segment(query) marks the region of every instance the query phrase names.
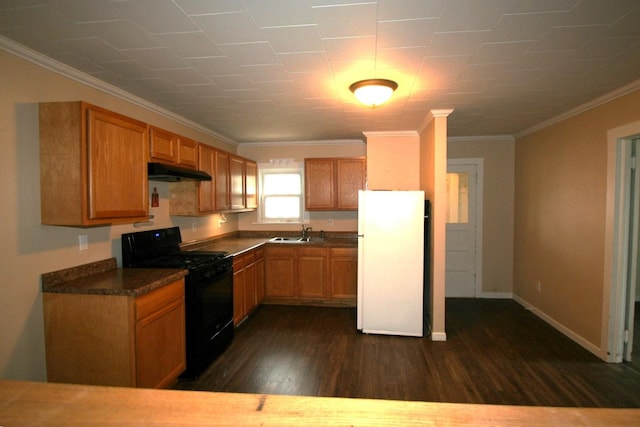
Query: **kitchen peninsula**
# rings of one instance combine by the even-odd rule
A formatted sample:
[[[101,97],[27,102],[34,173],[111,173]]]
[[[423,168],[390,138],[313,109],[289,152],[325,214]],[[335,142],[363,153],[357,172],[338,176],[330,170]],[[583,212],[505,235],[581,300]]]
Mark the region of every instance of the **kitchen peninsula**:
[[[185,391],[140,389],[0,380],[0,422],[7,426],[56,425],[142,425],[199,426],[209,425],[224,426],[257,425],[266,426],[318,426],[357,425],[376,426],[408,425],[419,426],[541,426],[560,425],[567,426],[635,426],[640,418],[640,409],[569,408],[418,402],[344,398],[338,398]]]

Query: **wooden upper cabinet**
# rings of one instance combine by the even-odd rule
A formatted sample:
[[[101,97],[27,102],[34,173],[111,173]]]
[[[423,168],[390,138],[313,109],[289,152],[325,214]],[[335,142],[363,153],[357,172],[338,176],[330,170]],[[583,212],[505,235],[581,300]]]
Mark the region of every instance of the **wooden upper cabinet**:
[[[40,103],[39,111],[41,190],[41,220],[43,224],[73,226],[89,226],[116,223],[130,223],[146,219],[148,215],[148,199],[147,166],[149,151],[148,128],[146,124],[119,114],[82,102]]]
[[[198,184],[198,210],[203,213],[215,211],[215,194],[214,181],[200,181]],[[205,144],[199,144],[199,158],[198,169],[207,173],[213,177],[215,176],[215,148],[212,147]]]
[[[358,204],[358,190],[364,190],[366,185],[366,158],[311,158],[305,160],[305,209],[310,210],[357,210]]]
[[[308,210],[330,210],[335,209],[336,205],[335,190],[335,161],[332,159],[305,159],[305,208]]]
[[[343,210],[357,210],[358,206],[358,190],[365,190],[366,176],[366,163],[364,159],[336,159],[337,179],[337,208]]]
[[[150,139],[149,148],[151,161],[157,161],[194,169],[198,167],[198,144],[196,141],[186,138],[165,130],[152,126],[150,129]]]
[[[183,137],[179,137],[178,142],[178,165],[190,168],[198,168],[198,144],[196,141]]]
[[[231,209],[245,209],[244,190],[244,178],[245,174],[244,161],[241,157],[230,155],[229,160],[230,197],[229,197]]]
[[[245,207],[248,209],[256,209],[258,206],[257,181],[258,180],[257,163],[249,160],[245,160]]]
[[[218,211],[230,209],[229,186],[229,153],[219,150],[215,150],[215,208]]]

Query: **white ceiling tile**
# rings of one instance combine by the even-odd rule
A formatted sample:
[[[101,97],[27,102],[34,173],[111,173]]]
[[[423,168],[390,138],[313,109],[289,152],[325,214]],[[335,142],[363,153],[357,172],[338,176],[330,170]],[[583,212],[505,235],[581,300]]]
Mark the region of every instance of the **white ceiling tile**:
[[[340,38],[331,38],[323,40],[324,49],[328,60],[374,60],[376,53],[376,38],[373,36],[366,36],[362,37]]]
[[[472,62],[474,64],[491,63],[510,63],[515,61],[524,56],[527,52],[534,45],[534,41],[518,41],[514,42],[488,43],[482,44],[480,48],[473,57]]]
[[[112,2],[101,2],[99,6],[90,1],[66,0],[43,0],[39,2],[47,5],[47,6],[63,15],[72,22],[91,22],[111,20],[118,20],[125,19],[126,15],[116,8]]]
[[[197,27],[172,0],[130,0],[113,2],[112,4],[128,18],[136,21],[138,25],[150,33],[163,33],[186,32],[196,31]]]
[[[268,42],[254,42],[252,43],[248,43],[224,45],[220,47],[226,55],[232,59],[234,63],[240,66],[245,65],[253,65],[274,64],[278,62],[278,60],[276,55]]]
[[[248,13],[244,12],[230,13],[210,15],[203,15],[193,16],[192,18],[198,25],[201,29],[211,36],[213,42],[219,45],[223,44],[244,43],[264,41],[265,37],[261,31]]]
[[[222,50],[212,42],[204,32],[201,31],[197,32],[156,34],[153,37],[173,52],[173,53],[182,58],[192,58],[218,56],[223,55]]]
[[[276,64],[269,64],[245,66],[240,67],[241,72],[246,74],[256,82],[269,82],[291,80],[291,75],[282,64],[278,63]]]
[[[551,27],[562,24],[562,19],[566,18],[567,14],[563,12],[551,12],[547,13],[506,14],[504,14],[486,41],[499,42],[522,41],[539,40]]]
[[[78,24],[79,27],[91,26],[91,32],[112,46],[118,49],[126,49],[145,48],[160,47],[160,43],[149,35],[137,25],[128,20],[111,20],[107,21],[93,22],[89,24]],[[89,34],[89,29],[85,31]]]
[[[130,59],[127,55],[104,42],[103,40],[96,37],[88,37],[90,38],[69,39],[57,40],[53,42],[57,51],[66,51],[73,52],[86,57],[91,57],[93,61],[97,63],[124,60]]]
[[[491,31],[467,31],[465,32],[458,32],[436,33],[433,35],[432,40],[427,53],[428,56],[448,56],[471,55],[475,54],[485,40],[490,35]]]
[[[376,69],[396,69],[401,70],[407,74],[414,74],[418,72],[424,60],[427,49],[426,47],[411,47],[407,48],[382,49],[377,52],[375,60],[376,60]]]
[[[317,7],[312,10],[317,21],[322,38],[351,37],[366,36],[376,34],[377,14],[377,8],[375,3],[363,3],[325,7]]]
[[[157,74],[166,78],[177,85],[194,84],[203,84],[210,83],[210,81],[200,73],[192,68],[182,68],[178,69],[166,69],[158,70]]]
[[[438,23],[438,19],[421,19],[378,22],[378,41],[377,45],[378,49],[405,47],[428,46],[434,31]]]
[[[226,91],[230,91],[249,90],[255,88],[254,82],[246,75],[239,74],[237,75],[228,75],[210,76],[209,79],[214,83]]]
[[[412,19],[435,18],[439,17],[442,12],[446,0],[378,0],[378,21]]]
[[[246,8],[242,0],[217,0],[213,1],[193,0],[173,0],[187,15],[215,14],[224,13],[239,12],[246,11]]]
[[[207,76],[238,74],[242,73],[239,67],[229,57],[225,56],[215,56],[217,57],[199,58],[194,58],[186,59],[185,62],[189,64],[206,76]]]
[[[317,25],[302,25],[297,26],[270,28],[265,28],[262,30],[273,49],[277,53],[284,53],[311,52],[324,50]]]
[[[577,49],[592,41],[596,36],[604,30],[604,25],[591,25],[587,26],[580,26],[558,27],[551,28],[532,48],[533,51],[557,51]]]
[[[446,3],[437,27],[437,32],[462,31],[477,31],[490,30],[494,28],[504,12],[505,5],[511,0],[495,0],[491,1],[465,0],[446,1]]]
[[[261,0],[243,0],[259,27],[276,27],[287,26],[308,25],[315,24],[310,2],[306,0],[271,0],[267,1]]]
[[[278,54],[279,61],[283,64],[288,71],[293,73],[298,72],[303,72],[326,71],[330,69],[324,52],[309,52],[307,53],[298,53]]]
[[[161,47],[157,48],[133,49],[121,50],[130,57],[134,59],[150,69],[160,69],[183,68],[187,65],[184,61],[165,47]]]
[[[126,60],[117,61],[101,62],[100,65],[103,69],[111,72],[124,78],[129,80],[145,78],[153,78],[157,76],[155,72],[152,71],[138,62],[137,62],[129,58]]]

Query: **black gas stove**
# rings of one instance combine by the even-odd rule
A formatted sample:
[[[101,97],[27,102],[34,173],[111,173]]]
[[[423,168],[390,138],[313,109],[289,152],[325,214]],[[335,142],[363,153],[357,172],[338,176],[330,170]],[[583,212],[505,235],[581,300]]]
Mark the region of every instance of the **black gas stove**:
[[[182,242],[179,226],[169,228],[122,234],[122,246],[123,268],[177,268],[189,270],[185,280],[186,344],[187,368],[182,377],[197,377],[229,344],[233,337],[233,267],[232,258],[227,252],[213,251],[182,251],[180,246]]]

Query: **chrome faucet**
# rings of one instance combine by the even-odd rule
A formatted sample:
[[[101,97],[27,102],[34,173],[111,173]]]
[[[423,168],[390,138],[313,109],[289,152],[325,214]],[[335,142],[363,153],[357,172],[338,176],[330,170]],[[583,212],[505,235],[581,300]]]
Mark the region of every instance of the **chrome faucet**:
[[[302,234],[301,238],[303,239],[307,239],[308,240],[310,236],[309,237],[309,233],[312,229],[312,227],[305,227],[304,223],[303,225],[302,223],[302,231],[301,229]]]

